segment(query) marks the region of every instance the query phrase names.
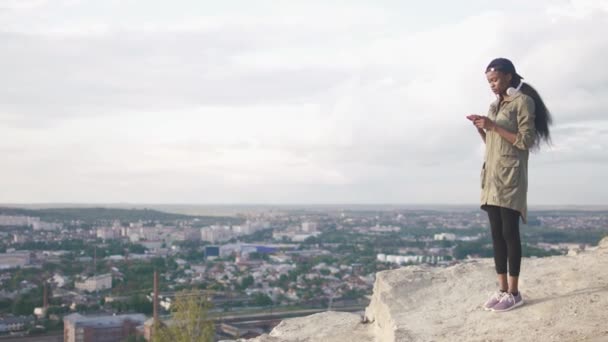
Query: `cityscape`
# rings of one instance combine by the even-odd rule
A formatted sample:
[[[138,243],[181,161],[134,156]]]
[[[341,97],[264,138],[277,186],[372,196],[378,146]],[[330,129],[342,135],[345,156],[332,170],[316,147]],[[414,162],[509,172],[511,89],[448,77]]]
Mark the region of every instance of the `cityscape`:
[[[149,340],[154,321],[171,320],[172,308],[183,291],[205,298],[209,305],[207,313],[214,326],[214,340],[254,337],[268,332],[283,319],[330,310],[360,312],[368,305],[377,272],[412,265],[443,267],[493,256],[486,213],[473,206],[436,209],[377,205],[373,206],[270,206],[253,209],[224,207],[215,214],[193,215],[147,208],[131,209],[104,207],[30,209],[11,207],[0,207],[0,332],[4,337],[23,338],[33,337],[41,341],[94,341],[96,335],[113,336],[112,341],[129,341]],[[524,257],[538,257],[576,253],[593,245],[608,234],[608,211],[576,209],[532,210],[528,224],[521,227]]]
[[[528,1],[286,1],[0,0],[0,342],[239,342],[608,341],[608,184],[603,175],[608,174],[608,69],[603,68],[608,50],[608,0]]]

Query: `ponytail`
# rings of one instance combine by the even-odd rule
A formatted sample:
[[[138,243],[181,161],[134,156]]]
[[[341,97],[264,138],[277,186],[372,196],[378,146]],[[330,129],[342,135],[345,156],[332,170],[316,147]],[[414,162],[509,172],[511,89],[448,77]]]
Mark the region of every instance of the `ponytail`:
[[[540,148],[540,146],[543,141],[548,144],[551,144],[551,139],[549,127],[553,121],[552,116],[541,97],[533,87],[527,83],[523,83],[520,88],[520,92],[532,98],[535,105],[535,123],[536,133],[534,145],[535,148]],[[521,78],[514,75],[513,76],[510,86],[517,87],[521,81]]]

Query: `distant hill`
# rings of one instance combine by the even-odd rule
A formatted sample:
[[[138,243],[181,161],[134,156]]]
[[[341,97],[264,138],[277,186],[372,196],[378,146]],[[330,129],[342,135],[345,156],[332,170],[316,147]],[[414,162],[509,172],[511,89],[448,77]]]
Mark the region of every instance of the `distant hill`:
[[[0,215],[27,216],[38,217],[42,220],[52,222],[63,221],[80,220],[89,223],[100,221],[110,221],[117,220],[125,222],[146,221],[151,221],[168,222],[178,220],[190,220],[197,219],[201,225],[212,224],[237,224],[242,223],[242,219],[231,217],[205,216],[198,216],[168,213],[156,210],[148,209],[124,209],[99,207],[81,208],[60,208],[30,209],[7,207],[0,207]]]

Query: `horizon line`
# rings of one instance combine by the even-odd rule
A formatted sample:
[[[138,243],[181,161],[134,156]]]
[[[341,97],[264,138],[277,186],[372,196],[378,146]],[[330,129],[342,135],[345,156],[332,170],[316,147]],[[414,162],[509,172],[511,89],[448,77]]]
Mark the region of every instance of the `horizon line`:
[[[238,206],[260,206],[264,207],[273,206],[283,207],[328,206],[388,206],[393,207],[397,206],[426,207],[476,207],[481,205],[477,203],[383,203],[371,203],[355,202],[351,203],[345,202],[341,203],[337,202],[331,203],[283,203],[261,202],[257,203],[253,202],[249,203],[196,203],[180,202],[182,203],[162,202],[73,202],[61,202],[6,202],[0,203],[0,207],[3,206],[65,206],[69,205],[84,206],[110,206],[114,205],[121,206],[131,205],[140,206],[208,206],[215,207]],[[608,204],[552,204],[539,204],[529,205],[529,208],[542,207],[604,207],[608,208]]]

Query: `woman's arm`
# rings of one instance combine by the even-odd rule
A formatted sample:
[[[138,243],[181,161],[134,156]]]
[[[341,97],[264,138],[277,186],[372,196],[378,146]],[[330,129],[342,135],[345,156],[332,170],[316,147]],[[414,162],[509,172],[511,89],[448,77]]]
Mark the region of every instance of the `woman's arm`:
[[[534,141],[534,113],[533,102],[531,103],[525,103],[519,111],[517,116],[518,126],[518,132],[514,133],[498,125],[493,121],[487,117],[479,117],[473,122],[478,129],[484,129],[488,131],[493,131],[499,135],[517,148],[525,150],[531,147]]]
[[[533,99],[529,97],[525,97],[520,103],[517,114],[517,118],[518,130],[515,141],[512,145],[522,150],[526,150],[530,148],[534,145],[536,136],[535,117],[535,104]]]
[[[475,114],[471,114],[465,117],[472,122],[474,126],[476,126],[475,123],[476,120],[483,117],[484,116],[482,116]],[[484,143],[486,142],[486,133],[484,129],[482,128],[477,128],[477,130],[481,137]]]
[[[515,144],[515,142],[517,138],[517,134],[503,128],[488,118],[486,118],[488,122],[488,126],[487,130],[492,131],[493,131],[512,144]]]

